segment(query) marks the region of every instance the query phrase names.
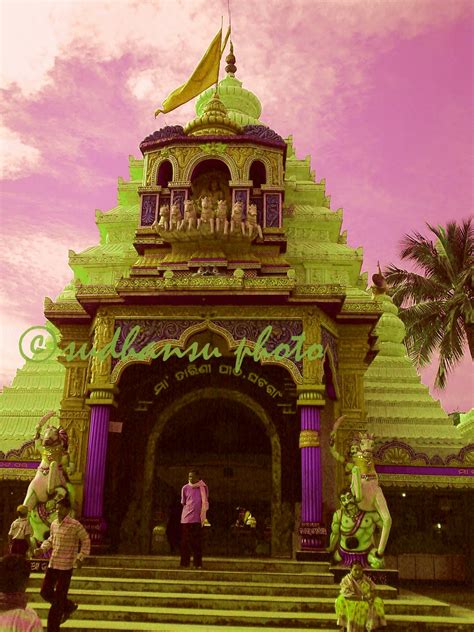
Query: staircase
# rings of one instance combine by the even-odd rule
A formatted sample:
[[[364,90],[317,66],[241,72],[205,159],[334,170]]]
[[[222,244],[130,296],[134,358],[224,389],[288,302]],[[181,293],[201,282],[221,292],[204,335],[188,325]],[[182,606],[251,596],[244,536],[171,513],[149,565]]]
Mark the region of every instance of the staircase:
[[[236,631],[299,632],[306,630],[328,631],[337,629],[334,611],[334,601],[339,591],[326,562],[298,562],[289,560],[205,558],[205,570],[180,569],[177,557],[96,556],[88,558],[85,566],[75,571],[69,593],[70,598],[79,603],[79,609],[61,629],[80,632],[85,630],[145,632],[231,632]],[[399,599],[395,588],[379,586],[379,594],[384,600],[389,630],[416,632],[473,632],[474,617],[452,616],[449,605],[416,595]],[[43,574],[32,573],[28,592],[31,606],[37,611],[45,626],[49,605],[38,596]]]

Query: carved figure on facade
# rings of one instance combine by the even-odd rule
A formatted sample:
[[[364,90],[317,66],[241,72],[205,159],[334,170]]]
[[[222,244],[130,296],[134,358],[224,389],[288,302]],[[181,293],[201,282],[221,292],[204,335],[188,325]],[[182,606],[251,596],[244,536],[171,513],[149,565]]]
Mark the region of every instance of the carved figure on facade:
[[[230,193],[228,183],[228,177],[222,171],[212,171],[201,175],[193,179],[192,190],[192,197],[199,206],[205,196],[210,199],[212,207],[215,209],[219,201],[224,199],[229,205],[230,201]]]
[[[37,424],[34,438],[36,450],[41,453],[41,460],[34,477],[28,487],[23,503],[32,512],[31,520],[35,538],[39,540],[43,539],[44,532],[48,530],[53,517],[54,509],[56,500],[69,494],[70,500],[74,501],[74,489],[69,479],[69,475],[73,473],[75,466],[70,459],[68,449],[68,435],[63,428],[45,424],[57,413],[50,411]]]
[[[391,516],[382,490],[379,484],[378,476],[375,469],[373,453],[374,441],[373,435],[366,433],[359,433],[356,439],[356,444],[357,448],[353,456],[354,466],[352,470],[352,475],[351,488],[360,509],[367,511],[377,511],[381,517],[382,521],[382,532],[377,551],[377,555],[383,556],[390,532],[392,521]]]
[[[171,205],[170,211],[169,230],[174,230],[178,229],[181,223],[182,219],[179,205],[175,203]]]
[[[341,416],[336,421],[330,434],[329,443],[329,448],[333,457],[344,466],[344,470],[345,474],[348,478],[347,482],[350,483],[351,475],[354,464],[352,459],[357,450],[357,443],[352,442],[346,454],[342,454],[336,449],[337,432],[345,417],[346,416]]]
[[[114,331],[114,318],[100,314],[99,314],[95,325],[94,342],[94,349],[98,352],[107,344],[111,341]],[[99,355],[95,355],[92,359],[91,366],[91,382],[101,382],[109,378],[111,365],[111,359],[110,355],[105,359],[101,359]]]
[[[72,367],[70,371],[69,384],[69,393],[68,393],[70,397],[79,397],[83,395],[84,377],[84,369],[80,367]]]
[[[344,408],[349,409],[358,409],[358,389],[357,376],[354,374],[348,374],[343,376],[343,402]]]
[[[241,201],[238,201],[233,204],[232,209],[230,225],[230,233],[232,234],[239,231],[245,236],[245,224],[243,220],[243,205]]]
[[[159,210],[159,221],[155,221],[151,227],[160,232],[160,230],[169,230],[170,212],[170,208],[167,204],[161,206]]]
[[[263,240],[263,234],[261,226],[257,222],[257,206],[254,204],[250,204],[244,226],[245,228],[245,232],[249,237],[253,238],[256,233]]]
[[[209,229],[211,233],[214,233],[214,223],[215,215],[211,198],[206,196],[202,198],[201,203],[201,213],[197,225],[198,229],[202,229],[204,227]]]
[[[340,417],[335,423],[330,438],[330,450],[334,457],[345,465],[346,473],[350,472],[351,478],[350,488],[359,508],[367,512],[378,512],[382,522],[382,530],[376,553],[379,557],[383,556],[391,529],[392,519],[382,490],[380,486],[377,473],[375,469],[373,450],[374,446],[374,438],[372,434],[366,433],[357,433],[354,437],[350,450],[350,459],[338,453],[335,447],[336,432],[344,417]]]
[[[333,515],[328,552],[333,553],[333,557],[336,562],[349,567],[355,562],[360,563],[362,567],[383,568],[384,564],[383,557],[377,556],[376,533],[382,530],[383,524],[380,515],[376,512],[368,512],[360,509],[350,488],[346,488],[340,492],[340,507]]]
[[[218,233],[221,232],[226,235],[228,233],[229,223],[227,217],[227,203],[225,199],[220,199],[217,204],[216,219],[216,230]]]
[[[190,230],[196,228],[198,219],[194,201],[192,200],[186,200],[184,204],[184,218],[181,222],[179,228],[181,230]]]

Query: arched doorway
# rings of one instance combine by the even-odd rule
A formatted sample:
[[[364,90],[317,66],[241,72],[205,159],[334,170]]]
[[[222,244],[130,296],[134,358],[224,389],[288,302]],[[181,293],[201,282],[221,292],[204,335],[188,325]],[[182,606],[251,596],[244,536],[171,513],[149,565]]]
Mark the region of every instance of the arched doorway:
[[[212,526],[209,533],[208,549],[210,553],[227,555],[251,552],[246,543],[237,540],[231,526],[236,517],[236,507],[244,505],[254,513],[259,524],[255,542],[256,552],[262,555],[278,552],[280,536],[279,532],[281,509],[281,448],[277,431],[268,414],[260,404],[247,395],[233,389],[209,387],[189,392],[174,402],[160,414],[149,437],[146,452],[142,509],[142,550],[146,550],[153,519],[157,512],[171,514],[171,505],[178,500],[182,485],[186,483],[189,466],[198,467],[210,489],[210,509],[209,516]]]
[[[231,203],[231,192],[229,186],[231,179],[231,175],[228,167],[222,160],[216,159],[207,159],[197,164],[193,170],[191,175],[192,189],[192,196],[194,200],[199,200],[204,196],[210,197],[214,207],[220,199],[225,199],[229,207]]]

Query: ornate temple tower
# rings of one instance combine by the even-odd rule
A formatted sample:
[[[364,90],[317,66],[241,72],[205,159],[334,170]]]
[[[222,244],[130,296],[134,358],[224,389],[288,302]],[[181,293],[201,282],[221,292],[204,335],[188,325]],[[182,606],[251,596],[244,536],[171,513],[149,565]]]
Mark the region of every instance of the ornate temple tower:
[[[451,433],[451,449],[463,447],[462,435],[447,429],[449,420],[420,385],[401,345],[403,332],[390,300],[368,292],[366,275],[361,274],[362,250],[349,247],[342,226],[342,209],[331,210],[324,180],[316,181],[309,159],[297,159],[291,138],[284,140],[260,121],[261,103],[235,76],[235,58],[229,60],[226,78],[197,98],[196,117],[184,126],[165,127],[146,137],[140,145],[143,159],[130,158],[130,180],[119,179],[117,207],[107,212],[95,212],[101,242],[79,254],[70,251],[69,260],[75,279],[55,301],[45,299],[45,315],[57,330],[62,351],[54,378],[64,385],[60,407],[61,425],[70,433],[75,452],[78,510],[99,543],[106,535],[120,551],[132,541],[132,552],[149,552],[153,524],[164,521],[191,459],[205,474],[216,513],[213,523],[216,551],[221,551],[232,508],[246,502],[264,527],[260,552],[275,555],[313,555],[325,549],[328,524],[343,480],[343,469],[330,456],[329,441],[334,418],[344,414],[346,422],[339,439],[341,452],[352,432],[366,429],[368,419],[387,445],[397,435],[390,431],[390,407],[377,385],[383,383],[393,399],[408,386],[439,423],[436,437]],[[15,409],[8,400],[10,425],[22,424],[14,451],[11,443],[3,456],[5,479],[11,470],[26,478],[35,462],[20,444],[32,436],[37,417]],[[378,453],[386,465],[389,452],[380,443]],[[406,421],[415,410],[407,402],[404,411]],[[404,382],[395,386],[393,372]]]

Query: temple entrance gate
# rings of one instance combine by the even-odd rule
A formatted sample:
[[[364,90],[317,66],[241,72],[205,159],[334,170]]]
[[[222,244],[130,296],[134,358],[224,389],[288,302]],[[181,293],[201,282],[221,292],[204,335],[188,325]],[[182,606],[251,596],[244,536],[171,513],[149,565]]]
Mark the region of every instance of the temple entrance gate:
[[[236,506],[246,506],[258,520],[254,549],[261,555],[290,555],[295,503],[299,501],[299,428],[295,403],[296,389],[286,370],[280,366],[263,366],[250,361],[236,372],[229,358],[221,357],[189,364],[186,359],[172,358],[165,363],[157,360],[150,365],[130,364],[122,374],[117,392],[117,405],[112,414],[111,426],[120,430],[109,434],[104,515],[108,525],[113,549],[126,553],[152,553],[152,535],[155,525],[168,526],[173,513],[176,522],[181,488],[187,481],[187,474],[191,466],[199,469],[210,490],[210,509],[207,553],[228,555],[251,553],[245,542],[252,544],[252,539],[236,538],[237,532],[230,528],[237,518]]]
[[[257,546],[260,554],[271,554],[271,539],[278,537],[281,509],[281,451],[278,433],[267,412],[256,400],[231,388],[208,387],[193,390],[174,401],[159,416],[148,439],[142,511],[144,519],[143,536],[145,549],[147,536],[152,530],[153,520],[166,515],[171,538],[179,525],[179,496],[182,485],[186,483],[189,466],[199,468],[210,490],[210,510],[208,515],[211,526],[207,532],[207,554],[237,555],[254,552]],[[252,510],[258,521],[257,531],[244,540],[241,533],[232,528],[238,505]]]

